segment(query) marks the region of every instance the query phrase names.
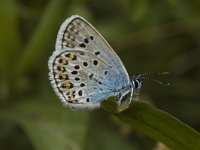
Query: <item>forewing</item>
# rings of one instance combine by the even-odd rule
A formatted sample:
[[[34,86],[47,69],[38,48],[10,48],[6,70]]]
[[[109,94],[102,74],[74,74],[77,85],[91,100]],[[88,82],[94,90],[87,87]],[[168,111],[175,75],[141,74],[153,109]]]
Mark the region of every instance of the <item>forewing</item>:
[[[77,49],[76,48],[88,51],[92,54],[96,55],[99,58],[105,61],[106,62],[115,69],[117,73],[121,74],[122,77],[123,75],[124,80],[122,84],[126,84],[129,83],[129,77],[127,72],[122,62],[118,56],[111,47],[95,28],[88,22],[83,18],[77,15],[74,15],[66,19],[64,23],[62,24],[57,36],[56,46],[56,50],[64,50],[67,48]]]

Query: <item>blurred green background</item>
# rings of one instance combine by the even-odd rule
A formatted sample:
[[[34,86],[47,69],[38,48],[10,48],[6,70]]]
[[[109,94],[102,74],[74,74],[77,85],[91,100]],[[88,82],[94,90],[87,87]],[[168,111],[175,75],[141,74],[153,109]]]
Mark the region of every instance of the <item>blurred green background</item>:
[[[0,94],[0,150],[9,150],[13,149],[20,150],[32,149],[45,150],[43,149],[53,150],[57,149],[62,150],[66,149],[73,150],[108,150],[112,149],[119,150],[123,149],[130,150],[160,150],[165,148],[160,144],[122,122],[117,119],[103,110],[85,111],[86,112],[72,111],[63,107],[59,99],[54,93],[50,85],[48,78],[48,69],[47,65],[48,59],[54,50],[56,35],[61,24],[66,18],[74,14],[78,14],[88,20],[107,40],[120,57],[127,69],[130,75],[136,75],[146,72],[159,72],[168,71],[172,74],[161,78],[161,80],[171,82],[171,86],[164,86],[158,85],[150,81],[146,81],[140,97],[148,103],[169,113],[178,118],[198,131],[200,131],[200,91],[200,17],[200,1],[196,0],[187,1],[175,0],[161,0],[163,1],[152,0],[73,0],[0,0]]]

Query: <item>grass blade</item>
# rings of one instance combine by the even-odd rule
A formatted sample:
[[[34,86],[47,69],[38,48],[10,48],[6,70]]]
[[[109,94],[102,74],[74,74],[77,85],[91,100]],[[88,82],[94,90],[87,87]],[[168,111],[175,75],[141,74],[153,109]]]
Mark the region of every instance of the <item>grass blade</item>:
[[[113,114],[118,118],[123,121],[129,124],[133,127],[141,131],[154,139],[158,141],[160,141],[169,147],[169,148],[177,150],[199,150],[200,148],[200,134],[196,131],[187,125],[177,119],[171,115],[161,110],[155,108],[145,103],[141,102],[133,102],[129,108],[120,113],[116,111],[116,104],[113,102],[108,101],[103,103],[102,108],[107,111]]]

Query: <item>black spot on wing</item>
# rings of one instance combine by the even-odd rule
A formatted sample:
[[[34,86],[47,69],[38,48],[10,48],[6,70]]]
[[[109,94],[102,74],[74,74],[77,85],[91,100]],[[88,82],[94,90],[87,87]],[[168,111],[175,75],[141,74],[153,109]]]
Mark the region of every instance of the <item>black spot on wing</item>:
[[[83,43],[79,44],[80,47],[85,48],[87,46]]]

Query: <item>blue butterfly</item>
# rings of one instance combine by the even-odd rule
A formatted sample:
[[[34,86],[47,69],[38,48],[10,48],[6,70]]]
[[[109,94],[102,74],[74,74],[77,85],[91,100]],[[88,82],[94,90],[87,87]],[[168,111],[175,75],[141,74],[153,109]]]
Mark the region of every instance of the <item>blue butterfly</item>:
[[[57,36],[55,50],[49,60],[48,64],[50,72],[49,73],[49,77],[54,90],[64,104],[69,107],[73,109],[91,109],[99,107],[101,102],[111,96],[115,96],[118,106],[128,106],[132,99],[137,97],[142,86],[144,75],[140,75],[136,77],[129,77],[129,76],[121,60],[115,52],[111,47],[96,29],[88,22],[83,18],[77,15],[73,15],[65,20],[65,22],[61,26]]]

